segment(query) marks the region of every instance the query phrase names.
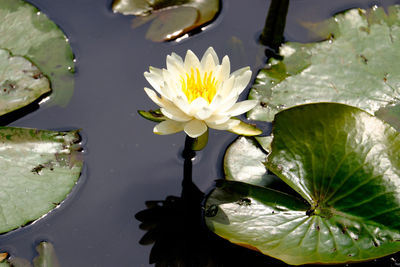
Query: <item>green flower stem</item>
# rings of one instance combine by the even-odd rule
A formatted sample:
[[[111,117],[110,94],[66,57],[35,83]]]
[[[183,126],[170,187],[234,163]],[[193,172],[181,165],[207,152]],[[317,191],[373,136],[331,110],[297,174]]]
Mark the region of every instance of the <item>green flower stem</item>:
[[[264,28],[260,37],[260,41],[263,45],[267,46],[276,51],[277,51],[279,47],[283,41],[283,35],[285,27],[287,14],[289,5],[289,0],[272,0],[269,9]]]
[[[188,186],[193,184],[192,179],[192,161],[195,156],[196,156],[196,152],[192,149],[194,143],[195,143],[196,139],[186,135],[184,150],[183,149],[182,155],[184,159],[183,182],[182,180],[182,192],[181,196],[183,200],[184,199],[190,197],[185,193],[191,191],[189,190],[185,190],[185,188],[190,188],[190,186]]]

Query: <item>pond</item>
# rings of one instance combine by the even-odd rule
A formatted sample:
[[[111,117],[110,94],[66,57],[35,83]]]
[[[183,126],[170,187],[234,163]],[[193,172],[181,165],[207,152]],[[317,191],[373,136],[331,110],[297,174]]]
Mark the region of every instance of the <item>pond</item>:
[[[132,30],[132,16],[115,15],[111,10],[111,0],[28,0],[59,25],[68,37],[76,58],[75,92],[69,104],[63,107],[44,104],[37,110],[12,122],[12,126],[57,130],[81,129],[85,166],[77,186],[60,206],[38,221],[0,236],[0,248],[16,256],[30,259],[34,257],[36,244],[43,240],[52,242],[62,266],[100,266],[154,266],[148,262],[150,256],[162,266],[163,259],[178,257],[184,258],[180,266],[198,266],[196,260],[209,262],[201,266],[264,266],[274,260],[243,248],[236,247],[216,238],[208,239],[218,243],[208,244],[201,223],[191,225],[193,215],[185,213],[186,209],[172,208],[152,213],[141,213],[142,218],[149,219],[147,226],[156,221],[165,224],[148,235],[146,239],[158,238],[157,247],[151,255],[152,244],[145,246],[138,243],[146,232],[138,227],[141,223],[134,215],[146,209],[145,201],[164,200],[169,196],[180,196],[182,190],[184,133],[157,137],[153,132],[154,123],[145,120],[138,115],[137,110],[156,108],[154,103],[147,97],[143,89],[148,84],[143,75],[149,66],[164,67],[166,55],[175,52],[182,56],[190,49],[200,56],[211,45],[220,56],[229,55],[233,70],[250,65],[254,78],[257,72],[265,63],[264,47],[256,41],[263,28],[270,1],[260,0],[245,1],[237,0],[223,0],[221,14],[202,32],[177,42],[155,43],[145,39],[147,25]],[[399,0],[372,1],[368,0],[291,0],[284,35],[287,41],[309,42],[319,40],[303,26],[306,22],[317,22],[350,8],[368,8],[374,5],[385,6],[400,4]],[[222,164],[225,148],[236,139],[235,135],[227,132],[211,130],[207,147],[196,155],[193,165],[193,181],[202,192],[208,193],[213,188],[215,179],[223,178]],[[395,263],[389,258],[378,264],[390,265]],[[177,199],[169,198],[171,204]],[[247,98],[245,92],[240,99]]]

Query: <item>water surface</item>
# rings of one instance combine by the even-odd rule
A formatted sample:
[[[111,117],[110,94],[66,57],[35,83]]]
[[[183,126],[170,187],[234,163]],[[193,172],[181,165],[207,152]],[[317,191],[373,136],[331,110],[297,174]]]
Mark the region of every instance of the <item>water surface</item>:
[[[150,109],[156,107],[143,91],[143,86],[149,86],[142,74],[150,66],[165,67],[165,55],[175,52],[183,56],[188,48],[201,56],[209,46],[213,46],[220,57],[226,54],[230,56],[233,70],[250,65],[255,78],[257,70],[265,64],[264,47],[257,43],[257,38],[262,30],[270,1],[258,0],[247,1],[235,0],[224,0],[221,14],[205,31],[180,42],[156,43],[145,40],[147,25],[133,30],[131,26],[132,17],[111,13],[111,0],[29,0],[63,29],[69,39],[76,58],[76,82],[74,96],[66,107],[52,106],[46,103],[37,110],[13,122],[13,126],[60,130],[81,129],[85,151],[85,167],[77,187],[61,206],[33,224],[0,236],[0,248],[5,249],[13,255],[31,259],[35,254],[34,247],[40,240],[47,240],[52,242],[63,267],[99,266],[103,267],[118,266],[154,266],[149,264],[150,246],[142,246],[138,242],[145,233],[139,226],[140,222],[133,216],[146,208],[145,201],[165,199],[169,195],[179,196],[181,192],[181,183],[183,172],[183,160],[180,155],[184,141],[184,133],[166,136],[157,136],[152,133],[153,123],[142,119],[137,113],[137,109]],[[400,2],[395,0],[380,1],[360,0],[291,0],[285,33],[286,40],[304,42],[316,40],[303,26],[302,22],[318,22],[344,10],[355,7],[367,8],[376,4],[385,6]],[[222,165],[224,150],[236,138],[232,133],[210,130],[209,146],[198,154],[193,167],[193,180],[200,190],[207,192],[212,188],[215,178],[223,178]],[[254,256],[260,264],[267,262],[267,256]],[[222,257],[218,266],[228,266]],[[220,253],[224,257],[230,257],[225,253]]]

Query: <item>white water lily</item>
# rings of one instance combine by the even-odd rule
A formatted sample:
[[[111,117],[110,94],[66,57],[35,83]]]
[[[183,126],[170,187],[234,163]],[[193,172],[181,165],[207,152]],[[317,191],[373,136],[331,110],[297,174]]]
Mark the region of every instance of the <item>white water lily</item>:
[[[245,89],[251,78],[251,71],[249,67],[242,68],[230,74],[230,62],[228,56],[223,57],[221,65],[213,47],[209,47],[200,61],[191,50],[188,50],[184,60],[175,53],[168,55],[166,60],[167,68],[165,69],[150,67],[148,72],[143,73],[145,77],[155,90],[144,88],[148,96],[161,108],[160,110],[167,119],[154,126],[154,133],[159,134],[172,134],[183,130],[188,135],[193,138],[199,137],[206,132],[208,127],[220,130],[231,130],[239,124],[240,120],[232,118],[248,111],[257,105],[257,100],[247,100],[236,103],[241,92]]]

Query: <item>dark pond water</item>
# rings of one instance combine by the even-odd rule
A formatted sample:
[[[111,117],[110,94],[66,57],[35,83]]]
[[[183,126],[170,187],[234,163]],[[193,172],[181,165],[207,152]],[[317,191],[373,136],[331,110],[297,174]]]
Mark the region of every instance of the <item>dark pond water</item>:
[[[211,45],[221,57],[226,54],[230,56],[233,70],[250,65],[254,78],[257,71],[265,62],[264,49],[256,40],[263,27],[270,2],[265,0],[224,0],[221,14],[206,31],[179,42],[155,43],[145,40],[146,26],[132,30],[130,17],[111,13],[111,0],[29,0],[61,27],[69,38],[76,57],[76,84],[73,98],[65,108],[43,104],[40,109],[12,122],[14,126],[61,130],[81,128],[85,150],[85,167],[77,187],[61,206],[33,224],[0,236],[0,247],[19,257],[32,258],[35,254],[34,247],[40,240],[47,240],[52,242],[63,267],[99,266],[153,266],[149,261],[152,245],[144,246],[138,243],[146,231],[139,229],[140,222],[135,218],[135,214],[146,209],[145,202],[152,200],[164,200],[169,196],[180,196],[183,171],[183,160],[180,155],[184,145],[184,133],[159,137],[152,133],[153,123],[144,120],[137,113],[137,109],[148,109],[156,107],[144,94],[143,87],[148,85],[142,74],[151,65],[164,68],[166,55],[175,52],[183,56],[188,48],[200,55]],[[188,213],[186,206],[173,197],[160,209],[160,203],[153,203],[153,209],[139,213],[138,218],[145,221],[148,228],[158,226],[146,236],[146,240],[158,239],[151,255],[153,261],[159,261],[158,266],[265,266],[274,261],[246,249],[230,246],[225,242],[207,234],[202,227],[198,218],[199,206],[195,188],[185,188],[191,193],[195,209],[193,214]],[[302,25],[303,22],[316,22],[328,18],[338,12],[355,7],[368,8],[375,4],[386,6],[400,2],[393,0],[381,1],[359,0],[291,0],[285,33],[286,40],[305,42],[315,40]],[[215,178],[223,178],[222,165],[224,150],[236,138],[232,133],[211,130],[209,144],[195,159],[193,169],[193,181],[201,191],[207,192],[212,188]],[[161,260],[184,258],[179,265],[169,265]],[[394,264],[389,257],[377,264],[388,266]]]

